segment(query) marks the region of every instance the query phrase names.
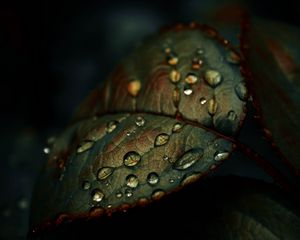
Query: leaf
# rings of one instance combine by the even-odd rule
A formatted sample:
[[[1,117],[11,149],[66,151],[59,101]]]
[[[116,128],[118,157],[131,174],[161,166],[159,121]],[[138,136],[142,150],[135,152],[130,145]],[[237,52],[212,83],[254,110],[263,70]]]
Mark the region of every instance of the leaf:
[[[110,76],[101,90],[95,90],[79,108],[70,127],[57,139],[41,175],[37,182],[32,205],[31,226],[41,226],[49,221],[59,224],[66,215],[70,219],[96,217],[157,200],[163,196],[186,185],[207,174],[230,155],[234,147],[227,137],[235,135],[245,116],[245,102],[247,98],[247,92],[239,70],[239,56],[226,40],[222,39],[215,30],[203,25],[191,24],[190,26],[178,25],[146,39]]]
[[[300,53],[299,46],[300,34],[299,29],[291,26],[275,22],[259,20],[253,20],[244,32],[243,37],[243,51],[246,57],[248,65],[252,73],[251,82],[248,83],[252,88],[256,105],[259,109],[263,124],[266,128],[266,133],[272,135],[272,139],[279,148],[283,156],[292,166],[298,175],[300,172],[299,150],[300,146],[300,123],[299,125],[300,113]]]

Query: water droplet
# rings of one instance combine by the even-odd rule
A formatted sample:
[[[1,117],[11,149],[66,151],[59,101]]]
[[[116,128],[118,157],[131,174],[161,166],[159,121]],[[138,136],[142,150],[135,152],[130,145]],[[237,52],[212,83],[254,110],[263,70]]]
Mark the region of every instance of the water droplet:
[[[94,143],[93,141],[84,141],[77,149],[77,153],[81,153],[86,151],[93,147]]]
[[[92,200],[95,202],[100,202],[102,201],[104,197],[104,193],[99,189],[94,189],[91,194],[92,196]]]
[[[188,73],[185,79],[185,82],[189,84],[194,84],[198,81],[198,77],[194,74],[193,73],[189,73],[189,75]]]
[[[196,70],[200,69],[203,63],[203,61],[197,57],[194,57],[192,60],[192,68]]]
[[[175,182],[174,179],[170,179],[169,181],[170,183],[174,183]]]
[[[149,173],[147,177],[147,181],[150,185],[154,185],[158,183],[159,181],[159,177],[157,173],[153,172],[152,172],[150,173]]]
[[[166,155],[164,155],[163,158],[164,161],[168,161],[169,159],[170,158]]]
[[[188,96],[192,94],[193,92],[193,90],[189,87],[191,86],[185,86],[184,90],[184,94]]]
[[[128,136],[129,138],[130,135],[135,133],[136,132],[135,129],[131,130],[126,132],[126,136]]]
[[[86,190],[90,189],[91,185],[89,181],[83,181],[82,186],[83,189]]]
[[[158,135],[155,139],[154,146],[160,146],[164,145],[168,142],[170,137],[169,136],[169,135],[165,133],[162,133]]]
[[[201,98],[200,99],[200,104],[203,105],[208,101],[203,97]]]
[[[204,52],[205,51],[201,48],[198,48],[196,51],[197,54],[202,55]]]
[[[124,165],[130,167],[134,166],[138,164],[140,162],[141,158],[140,154],[136,153],[138,152],[132,151],[127,153],[126,153],[123,158]]]
[[[179,58],[176,56],[178,55],[173,52],[170,52],[167,57],[167,61],[169,65],[175,65],[179,62]]]
[[[240,82],[242,83],[237,84],[235,87],[235,91],[237,95],[240,100],[245,101],[247,100],[247,96],[248,94],[247,89],[244,83]]]
[[[213,98],[209,100],[208,105],[208,110],[209,114],[214,115],[217,111],[218,106],[216,100]]]
[[[206,81],[211,87],[215,87],[221,83],[222,79],[220,72],[213,70],[207,70],[204,77]]]
[[[114,169],[115,168],[109,167],[104,167],[100,169],[99,170],[97,174],[97,176],[98,180],[103,180],[107,178],[113,173]]]
[[[43,151],[45,154],[49,154],[50,152],[50,148],[46,147],[43,149]]]
[[[183,127],[184,126],[180,123],[176,123],[173,125],[172,132],[175,133],[180,132]]]
[[[234,121],[237,119],[237,114],[232,110],[228,112],[227,117],[229,120]]]
[[[106,126],[106,132],[109,133],[113,132],[116,128],[118,123],[117,121],[110,121],[112,122],[108,122]]]
[[[169,77],[172,83],[176,83],[179,82],[179,81],[181,77],[181,76],[180,72],[176,70],[172,70],[169,75]]]
[[[136,97],[138,94],[141,88],[141,82],[138,80],[134,80],[130,82],[129,81],[127,88],[128,92],[131,96]]]
[[[204,153],[202,148],[194,148],[196,149],[191,149],[184,153],[180,158],[176,160],[173,166],[176,170],[184,170],[190,167],[196,163],[203,155],[203,153]]]
[[[159,189],[160,190],[155,190],[152,194],[152,196],[151,196],[153,200],[158,200],[164,196],[165,194],[165,192],[164,191]]]
[[[145,124],[145,119],[143,117],[139,116],[138,116],[135,121],[136,125],[140,127],[144,126]]]
[[[236,53],[232,51],[231,51],[229,52],[228,52],[226,56],[226,60],[230,63],[235,64],[239,64],[241,60],[240,56]]]
[[[227,152],[216,152],[215,156],[214,157],[215,160],[218,161],[222,161],[228,158],[229,157],[229,153]]]
[[[126,197],[131,197],[133,194],[132,190],[130,189],[125,189],[125,193]]]
[[[126,185],[131,188],[136,188],[138,186],[139,182],[139,181],[136,175],[132,174],[131,174],[127,176],[126,179]]]
[[[181,185],[184,186],[185,186],[194,182],[200,178],[201,174],[202,173],[194,173],[184,176],[183,180],[181,181]]]
[[[121,192],[117,192],[116,195],[117,198],[121,198],[123,195]]]
[[[92,207],[89,212],[90,217],[97,217],[101,216],[105,213],[105,209],[104,209],[101,207]]]

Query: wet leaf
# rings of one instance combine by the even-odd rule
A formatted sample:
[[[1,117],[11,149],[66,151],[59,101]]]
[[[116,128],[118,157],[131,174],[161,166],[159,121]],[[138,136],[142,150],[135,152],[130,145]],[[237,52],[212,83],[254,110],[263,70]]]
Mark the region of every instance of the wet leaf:
[[[246,56],[247,62],[252,73],[251,84],[255,102],[260,111],[263,123],[266,128],[266,133],[271,136],[276,146],[278,146],[283,156],[293,167],[298,174],[300,174],[299,147],[300,149],[300,126],[299,122],[300,116],[300,51],[299,45],[300,37],[300,32],[298,28],[275,22],[265,21],[256,19],[246,26],[243,38],[243,51]]]
[[[99,216],[157,200],[207,174],[230,155],[234,147],[226,136],[235,136],[245,116],[245,103],[247,96],[244,86],[244,82],[239,70],[239,65],[227,60],[228,53],[238,54],[214,29],[194,23],[188,26],[178,25],[172,28],[164,29],[161,33],[148,38],[112,73],[101,90],[95,90],[79,108],[70,127],[57,139],[50,153],[49,158],[37,183],[32,206],[31,226],[39,226],[48,221],[60,223],[59,214],[67,215],[71,218],[83,218]]]

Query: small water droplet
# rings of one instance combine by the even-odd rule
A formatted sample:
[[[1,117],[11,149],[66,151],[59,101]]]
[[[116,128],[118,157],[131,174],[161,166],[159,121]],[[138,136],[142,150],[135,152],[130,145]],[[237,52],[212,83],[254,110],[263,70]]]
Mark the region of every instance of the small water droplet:
[[[164,155],[163,158],[164,161],[168,161],[169,159],[170,158],[166,155]]]
[[[89,181],[83,181],[82,186],[83,189],[86,190],[90,189],[91,185]]]
[[[184,89],[184,94],[188,96],[192,94],[193,92],[193,90],[189,87],[191,86],[185,86]]]
[[[169,135],[165,133],[162,133],[158,135],[155,139],[154,146],[160,146],[164,145],[168,142],[170,137],[169,136]]]
[[[117,192],[116,195],[117,198],[121,198],[123,195],[121,192]]]
[[[174,124],[172,130],[173,133],[177,133],[180,132],[183,127],[183,125],[182,124],[177,122],[177,123]]]
[[[152,196],[151,196],[153,200],[159,200],[161,198],[165,195],[165,192],[163,190],[157,189],[159,190],[155,190],[152,194]]]
[[[134,80],[130,82],[129,81],[127,88],[128,92],[132,97],[136,97],[138,94],[141,88],[141,82],[138,80]]]
[[[175,182],[174,179],[170,179],[169,181],[170,183],[174,183]]]
[[[208,105],[208,110],[209,114],[214,115],[217,111],[218,105],[215,99],[216,98],[213,98],[209,100]]]
[[[179,82],[179,81],[181,77],[181,76],[180,72],[176,70],[172,70],[169,75],[169,79],[170,79],[172,83],[176,83]]]
[[[144,126],[145,124],[145,119],[143,117],[139,116],[138,116],[135,121],[135,124],[140,127]]]
[[[100,202],[102,201],[104,197],[104,193],[99,189],[94,189],[91,194],[92,196],[92,200],[95,202]]]
[[[188,84],[194,84],[198,81],[198,77],[194,74],[193,73],[189,73],[189,75],[188,73],[185,79],[185,82]]]
[[[204,153],[202,148],[194,148],[196,149],[191,149],[184,153],[180,158],[176,160],[173,166],[176,170],[183,170],[187,169],[196,163],[203,155],[203,153]]]
[[[107,178],[113,173],[114,169],[115,168],[109,167],[104,167],[100,169],[99,170],[97,174],[97,176],[98,180],[103,180]]]
[[[177,64],[179,62],[179,58],[178,58],[176,53],[172,52],[170,52],[167,57],[167,60],[168,64],[173,66]]]
[[[128,137],[135,133],[136,132],[135,129],[131,130],[126,132],[126,136],[128,136]]]
[[[131,174],[127,176],[126,179],[126,185],[131,188],[136,188],[138,186],[139,182],[139,181],[136,175],[132,174]]]
[[[107,123],[106,128],[106,132],[109,133],[113,132],[116,128],[118,123],[117,121],[111,121]]]
[[[216,152],[215,156],[214,157],[215,161],[222,161],[228,158],[229,156],[229,152]]]
[[[226,60],[230,63],[235,64],[239,64],[241,60],[240,56],[236,53],[232,51],[231,51],[229,52],[228,52],[226,56]]]
[[[229,120],[234,121],[237,119],[237,114],[232,110],[228,112],[227,117]]]
[[[88,150],[93,147],[94,143],[93,141],[84,141],[77,149],[77,153],[82,153]]]
[[[213,70],[207,70],[204,77],[206,81],[211,87],[215,87],[219,85],[220,84],[222,80],[222,76],[221,76],[220,72]]]
[[[46,147],[43,149],[43,151],[47,156],[50,152],[50,148]]]
[[[208,101],[203,97],[201,98],[200,99],[200,104],[203,105]]]
[[[126,197],[131,197],[133,194],[132,190],[130,189],[125,189],[125,193]]]
[[[200,178],[202,174],[200,173],[191,173],[193,174],[189,174],[185,176],[184,177],[182,181],[181,180],[181,185],[184,186],[188,185],[194,182]]]
[[[244,83],[240,82],[242,83],[237,84],[235,87],[235,91],[239,99],[243,101],[246,101],[247,99],[248,92],[246,87]]]
[[[138,152],[132,151],[127,153],[126,153],[123,158],[124,165],[130,167],[134,166],[138,164],[140,162],[141,158],[140,154],[136,153]]]
[[[202,55],[204,52],[205,51],[201,48],[198,48],[196,51],[197,54]]]
[[[203,61],[198,57],[194,57],[192,60],[192,69],[193,69],[197,70],[200,69],[203,63]]]
[[[112,205],[110,204],[108,205],[107,206],[108,209],[112,208]]]
[[[150,173],[149,173],[147,177],[147,181],[150,185],[154,185],[158,183],[159,181],[159,177],[157,173],[153,172],[152,172]]]

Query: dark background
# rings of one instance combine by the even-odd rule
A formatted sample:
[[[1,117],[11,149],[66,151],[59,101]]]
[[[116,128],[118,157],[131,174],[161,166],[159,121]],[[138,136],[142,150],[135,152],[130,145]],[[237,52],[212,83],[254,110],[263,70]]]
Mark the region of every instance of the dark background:
[[[91,90],[102,82],[119,61],[123,57],[145,36],[156,31],[162,26],[180,22],[187,22],[194,20],[209,23],[212,16],[221,8],[228,6],[243,5],[253,15],[282,21],[299,26],[300,22],[300,10],[293,1],[216,1],[198,1],[194,0],[168,1],[158,3],[149,0],[145,1],[84,1],[75,3],[71,1],[40,1],[36,3],[29,1],[8,1],[0,4],[0,22],[1,32],[0,39],[1,49],[0,54],[1,68],[0,77],[1,81],[0,108],[1,112],[0,183],[1,190],[0,197],[0,239],[22,239],[26,236],[29,211],[30,197],[36,175],[41,165],[46,160],[42,150],[46,143],[47,138],[59,132],[68,122],[76,107]],[[244,175],[270,180],[261,171],[253,167],[252,172]],[[224,172],[229,172],[230,164]],[[235,166],[235,170],[239,170],[239,166]]]

